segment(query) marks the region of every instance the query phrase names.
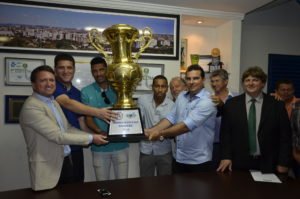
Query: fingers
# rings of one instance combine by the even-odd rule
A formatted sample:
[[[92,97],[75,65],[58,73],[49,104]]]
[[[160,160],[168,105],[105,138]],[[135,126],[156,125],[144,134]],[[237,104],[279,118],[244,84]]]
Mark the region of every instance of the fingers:
[[[226,171],[227,167],[229,171],[232,171],[232,165],[231,160],[222,160],[220,163],[218,169],[217,167],[217,172],[222,172]]]
[[[93,137],[93,143],[99,145],[103,144],[107,144],[109,142],[105,139],[108,138],[104,135],[98,134],[94,134]]]

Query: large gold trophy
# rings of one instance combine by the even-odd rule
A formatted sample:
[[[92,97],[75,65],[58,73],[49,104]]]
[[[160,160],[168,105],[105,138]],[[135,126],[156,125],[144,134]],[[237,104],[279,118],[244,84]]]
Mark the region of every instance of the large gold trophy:
[[[106,76],[111,85],[117,93],[117,101],[113,108],[120,116],[117,120],[110,122],[109,133],[109,137],[128,137],[128,135],[134,135],[143,134],[143,131],[140,116],[140,112],[132,98],[133,92],[138,84],[142,79],[142,71],[140,67],[136,62],[136,61],[141,54],[150,44],[152,37],[152,32],[150,28],[146,28],[142,31],[142,35],[140,37],[139,31],[135,28],[126,24],[116,24],[104,30],[102,34],[110,44],[113,55],[109,56],[105,51],[105,49],[101,43],[101,36],[96,29],[92,29],[89,33],[89,39],[92,45],[109,61]],[[141,45],[139,50],[133,57],[132,52],[132,45],[137,42]]]

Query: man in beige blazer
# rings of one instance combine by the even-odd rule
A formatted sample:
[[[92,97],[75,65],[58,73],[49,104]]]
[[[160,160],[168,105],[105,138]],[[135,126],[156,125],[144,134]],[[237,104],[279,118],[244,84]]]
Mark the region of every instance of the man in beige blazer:
[[[31,74],[31,81],[33,90],[33,94],[27,99],[22,108],[20,115],[20,123],[24,136],[27,147],[30,175],[32,189],[36,191],[54,188],[58,184],[61,174],[63,164],[72,164],[69,157],[70,153],[69,145],[89,145],[90,143],[99,144],[103,144],[107,143],[104,135],[89,134],[70,126],[67,121],[59,105],[54,99],[52,95],[56,88],[54,72],[52,68],[48,66],[40,66],[33,70]]]

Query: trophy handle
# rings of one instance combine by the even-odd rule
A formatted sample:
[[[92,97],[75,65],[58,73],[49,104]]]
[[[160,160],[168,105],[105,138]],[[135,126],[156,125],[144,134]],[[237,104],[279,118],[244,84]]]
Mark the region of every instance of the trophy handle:
[[[108,54],[105,51],[102,45],[101,44],[98,30],[96,29],[91,29],[88,33],[88,38],[90,42],[93,46],[94,48],[98,50],[98,52],[99,52],[104,55],[105,58],[109,58]]]
[[[147,28],[143,29],[143,34],[139,39],[135,40],[139,42],[144,42],[144,45],[140,47],[139,53],[138,51],[133,58],[138,59],[143,51],[147,48],[148,48],[151,42],[152,36],[152,31],[149,27],[145,27]]]

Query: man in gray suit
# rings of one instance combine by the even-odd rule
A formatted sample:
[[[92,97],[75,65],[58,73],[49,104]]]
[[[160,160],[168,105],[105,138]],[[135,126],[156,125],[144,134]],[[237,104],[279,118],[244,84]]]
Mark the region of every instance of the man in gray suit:
[[[31,74],[31,81],[33,90],[33,94],[27,99],[22,108],[20,115],[20,123],[24,136],[27,147],[31,183],[32,189],[36,191],[54,188],[59,182],[60,176],[63,176],[62,171],[63,164],[72,164],[70,156],[70,149],[69,145],[87,145],[91,143],[98,144],[103,144],[108,142],[105,139],[106,137],[102,135],[88,134],[70,126],[65,117],[59,105],[54,99],[53,94],[56,88],[54,72],[52,68],[48,66],[40,66],[33,70]]]

